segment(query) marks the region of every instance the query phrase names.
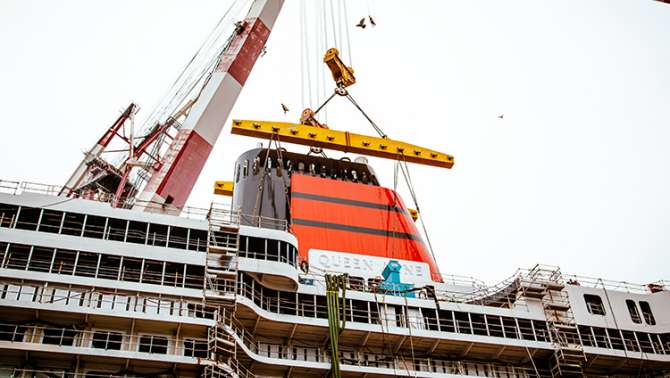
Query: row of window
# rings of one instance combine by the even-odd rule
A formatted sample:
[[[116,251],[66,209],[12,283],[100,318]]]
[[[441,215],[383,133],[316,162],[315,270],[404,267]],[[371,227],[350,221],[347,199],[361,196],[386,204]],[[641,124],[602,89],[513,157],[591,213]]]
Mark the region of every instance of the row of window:
[[[0,268],[22,270],[96,278],[135,282],[186,288],[203,288],[204,267],[203,266],[113,255],[21,244],[0,242]]]
[[[656,323],[650,304],[646,301],[638,301],[640,310],[641,308],[642,318],[639,311],[638,306],[634,300],[629,299],[625,301],[632,321],[637,324],[641,324],[643,318],[647,325],[655,325]],[[587,309],[592,314],[606,316],[606,311],[601,297],[593,294],[585,294],[584,297]]]
[[[206,306],[201,301],[192,302],[177,298],[163,297],[153,297],[142,294],[114,293],[107,291],[98,291],[87,288],[67,288],[50,285],[44,286],[20,285],[9,283],[0,283],[0,299],[15,301],[48,304],[56,304],[71,307],[82,307],[157,315],[162,315],[212,319],[216,318],[216,308],[212,306]]]
[[[4,227],[108,240],[197,251],[207,251],[207,231],[159,224],[104,217],[52,210],[19,206],[0,204],[0,227]],[[252,237],[240,236],[240,252],[243,257],[255,258],[288,263],[297,267],[297,249],[292,245],[283,241]],[[223,233],[215,233],[213,237],[217,240],[231,235]]]
[[[483,314],[397,305],[350,299],[346,299],[346,321],[428,330],[538,341],[550,341],[546,321]],[[266,288],[244,273],[239,273],[240,286],[237,293],[248,298],[261,308],[274,313],[326,319],[328,315],[326,296],[282,291]]]
[[[114,218],[79,213],[4,204],[0,204],[0,227],[4,227],[92,238],[189,250],[194,251],[207,251],[207,234],[206,230]]]
[[[104,330],[82,331],[69,328],[62,328],[16,325],[9,324],[0,324],[0,341],[27,342],[64,346],[83,346],[97,349],[114,350],[130,350],[133,346],[131,341],[136,342],[132,350],[145,353],[168,354],[172,340],[165,336],[148,334],[129,337],[121,332]],[[206,358],[208,354],[208,345],[207,340],[197,339],[185,339],[180,349],[184,356]],[[76,342],[85,335],[89,337],[89,342]]]
[[[540,341],[551,341],[546,322],[535,320],[502,316],[389,304],[350,299],[346,299],[347,321],[436,331]],[[327,319],[327,306],[325,296],[280,291],[264,287],[249,276],[240,273],[241,284],[238,293],[250,299],[262,309],[275,313]],[[610,330],[612,342],[604,346],[600,344],[596,346],[625,350],[643,350],[649,353],[670,354],[670,334],[651,334],[640,332]],[[562,335],[572,343],[590,345],[584,341],[589,335],[578,332],[561,331]],[[633,340],[637,346],[623,347],[625,340]],[[650,347],[651,343],[662,344],[663,347]]]
[[[660,334],[597,327],[579,326],[579,337],[581,344],[585,346],[596,347],[636,352],[641,352],[659,354],[670,354],[670,333]]]
[[[292,244],[282,241],[255,237],[245,236],[240,236],[238,257],[242,257],[287,263],[297,268],[298,256],[297,250]]]
[[[371,352],[368,348],[356,350],[345,350],[350,348],[343,347],[338,350],[340,363],[348,365],[380,368],[427,372],[490,377],[530,377],[540,373],[531,367],[522,367],[499,364],[495,363],[457,360],[455,361],[426,358],[399,353],[393,356]],[[331,359],[330,352],[317,347],[289,346],[277,344],[244,342],[246,346],[253,352],[264,357],[314,362],[325,362],[330,363]],[[549,371],[541,371],[548,376]]]

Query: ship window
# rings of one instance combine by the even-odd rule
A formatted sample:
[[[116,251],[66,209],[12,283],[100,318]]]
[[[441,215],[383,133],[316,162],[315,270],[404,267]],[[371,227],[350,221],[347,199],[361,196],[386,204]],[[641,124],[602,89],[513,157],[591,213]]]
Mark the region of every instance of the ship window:
[[[470,321],[467,313],[461,312],[455,312],[455,316],[457,327],[458,332],[461,333],[471,334]]]
[[[516,323],[514,319],[515,318],[507,317],[503,317],[503,324],[505,335],[505,337],[518,339],[519,337],[517,330]]]
[[[74,344],[74,338],[77,331],[70,329],[58,328],[45,328],[43,337],[42,342],[44,344],[56,345],[71,346]]]
[[[163,267],[164,262],[146,260],[144,266],[144,270],[142,276],[142,283],[155,284],[161,284],[162,279]]]
[[[611,347],[614,349],[621,350],[625,350],[623,340],[620,331],[616,329],[609,329],[609,328],[605,330],[610,341]]]
[[[596,315],[604,315],[606,314],[604,306],[602,300],[598,295],[584,294],[584,298],[586,303],[586,306],[589,313]]]
[[[235,183],[238,183],[240,179],[240,165],[238,164],[236,164],[235,173]]]
[[[422,308],[421,310],[423,315],[424,321],[426,325],[427,328],[434,331],[439,331],[439,326],[438,326],[436,310],[427,308]]]
[[[115,280],[118,279],[121,262],[121,257],[107,254],[102,254],[101,259],[98,275],[98,278],[107,279],[111,279]]]
[[[84,215],[75,213],[65,213],[63,221],[63,228],[62,226],[61,234],[77,236],[81,236],[83,228],[84,222]]]
[[[56,254],[52,268],[52,273],[63,274],[72,274],[74,270],[74,265],[76,258],[77,252],[69,250],[61,249],[57,249]]]
[[[151,335],[145,335],[140,337],[139,342],[139,352],[162,354],[167,354],[168,344],[168,339],[167,337]]]
[[[578,326],[578,329],[581,343],[585,346],[594,347],[595,345],[595,341],[592,334],[591,333],[591,328],[586,326]]]
[[[54,253],[54,248],[34,247],[29,264],[28,269],[32,271],[46,272],[50,271],[52,261]]]
[[[328,318],[328,310],[326,298],[323,296],[316,296],[316,306],[315,304],[316,312],[316,317],[319,318]],[[380,305],[383,306],[383,304]]]
[[[6,262],[5,267],[11,269],[26,269],[30,253],[31,247],[26,245],[12,243],[9,246],[6,258]]]
[[[128,221],[124,219],[109,218],[108,220],[107,233],[106,237],[108,240],[119,241],[124,241],[127,227]]]
[[[238,250],[238,256],[243,257],[247,257],[247,239],[249,239],[249,237],[242,235],[240,235],[240,240]]]
[[[127,236],[126,241],[131,243],[144,244],[146,243],[146,236],[148,225],[146,222],[129,221]]]
[[[123,338],[123,334],[119,332],[103,331],[95,331],[93,335],[91,347],[96,348],[110,350],[121,350],[121,347]]]
[[[609,348],[607,332],[605,328],[596,327],[592,327],[592,331],[595,337],[596,346],[602,348]]]
[[[260,238],[253,237],[249,237],[248,246],[248,252],[250,252],[250,257],[258,259],[264,259],[265,251],[265,240]]]
[[[58,233],[60,229],[61,223],[64,213],[60,211],[44,210],[42,216],[38,230],[38,231],[43,232]]]
[[[208,344],[206,340],[186,339],[184,342],[184,355],[190,357],[208,358]]]
[[[0,324],[0,341],[8,341],[19,342],[23,340],[25,333],[25,327],[14,325],[4,324]]]
[[[191,265],[187,265],[186,274],[185,287],[189,288],[202,289],[203,286],[204,268],[203,266]]]
[[[638,311],[637,306],[634,301],[629,299],[630,300],[626,300],[626,304],[630,315],[633,322],[638,324],[642,322],[641,318]]]
[[[482,335],[486,336],[487,335],[487,331],[486,326],[484,319],[484,315],[482,314],[471,313],[470,315],[472,323],[473,331],[475,335]]]
[[[18,213],[18,206],[11,205],[7,204],[0,204],[0,227],[11,227]]]
[[[639,302],[643,317],[645,321],[648,325],[654,325],[656,324],[655,319],[649,304],[647,301],[641,301]]]
[[[38,222],[40,217],[41,209],[38,208],[22,207],[19,212],[18,220],[16,226],[17,229],[33,230],[33,231],[37,229]]]
[[[490,336],[499,337],[504,337],[502,326],[501,319],[499,316],[493,315],[485,315],[488,328]]]
[[[654,353],[654,350],[649,337],[649,334],[644,332],[635,332],[637,340],[642,351],[642,352],[647,353]]]
[[[298,294],[298,315],[300,316],[309,317],[313,318],[315,316],[314,309],[315,311],[314,304],[314,296],[307,294]]]
[[[140,281],[140,276],[142,264],[142,260],[133,258],[124,257],[121,275],[121,280],[127,281],[138,282]]]
[[[535,334],[538,341],[549,341],[547,327],[546,322],[543,321],[533,320],[533,326],[535,330]]]
[[[163,247],[167,246],[167,240],[168,226],[159,224],[155,224],[151,223],[149,227],[149,233],[148,244],[154,246],[159,246]]]
[[[180,227],[171,226],[169,236],[168,247],[182,249],[186,249],[186,244],[188,235],[188,231],[186,228]]]
[[[96,216],[92,215],[87,215],[86,219],[86,223],[84,229],[83,237],[102,239],[104,234],[106,219],[105,217]]]
[[[201,304],[195,303],[188,303],[187,306],[187,314],[189,317],[202,318],[212,318],[206,310],[205,306]]]
[[[181,287],[183,280],[184,264],[180,264],[171,262],[165,262],[165,275],[164,279],[163,284],[175,287]]]
[[[265,241],[267,246],[267,260],[274,261],[279,261],[279,241],[266,239]]]
[[[207,248],[207,231],[203,230],[195,229],[190,229],[190,235],[188,244],[188,249],[191,250],[204,252]]]
[[[626,350],[631,351],[639,352],[640,351],[636,340],[635,341],[635,336],[633,332],[629,331],[623,331],[622,329],[622,336],[625,344]]]
[[[529,340],[535,340],[531,323],[531,321],[527,319],[517,319],[517,323],[518,323],[521,336],[522,339]]]
[[[77,263],[75,270],[75,275],[79,276],[92,277],[96,277],[99,256],[98,254],[86,252],[79,252]]]

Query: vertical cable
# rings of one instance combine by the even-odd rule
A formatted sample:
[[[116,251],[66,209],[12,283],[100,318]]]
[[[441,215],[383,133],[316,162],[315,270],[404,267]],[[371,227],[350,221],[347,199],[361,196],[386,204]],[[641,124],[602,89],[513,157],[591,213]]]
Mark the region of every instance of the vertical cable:
[[[335,15],[334,9],[333,6],[333,0],[328,0],[330,8],[331,20],[334,44],[334,47],[339,48],[337,32],[336,28]]]
[[[304,54],[305,64],[307,68],[307,88],[309,100],[309,108],[313,108],[313,104],[312,87],[311,80],[312,72],[311,74],[310,55],[310,49],[309,47],[310,43],[306,33],[304,39],[305,45],[305,49]],[[307,9],[304,0],[303,1],[302,6],[302,16],[304,27],[305,34],[309,28],[307,16]]]
[[[353,66],[352,61],[351,49],[349,31],[349,21],[346,4],[346,0],[342,0],[343,7],[344,11],[345,27],[347,46],[349,63],[350,68],[351,67]]]
[[[300,106],[303,107],[305,106],[305,0],[300,0],[300,102]]]

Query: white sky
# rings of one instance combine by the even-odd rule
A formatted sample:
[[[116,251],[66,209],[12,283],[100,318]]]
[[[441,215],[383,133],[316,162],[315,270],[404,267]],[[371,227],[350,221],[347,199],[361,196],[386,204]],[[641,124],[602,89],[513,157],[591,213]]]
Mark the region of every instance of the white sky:
[[[670,6],[649,0],[533,1],[380,1],[371,5],[377,28],[351,29],[353,63],[358,82],[350,91],[390,137],[454,154],[457,164],[450,170],[412,165],[412,176],[442,272],[472,276],[493,282],[511,275],[517,267],[530,267],[538,262],[561,266],[564,272],[644,283],[670,276],[670,172],[666,165],[670,160]],[[229,1],[119,0],[103,2],[1,0],[0,5],[0,105],[4,120],[0,130],[0,178],[62,184],[82,157],[83,153],[132,100],[143,106],[139,118],[149,112],[226,9]],[[299,1],[287,1],[268,43],[268,54],[258,61],[233,112],[233,118],[297,121],[301,109],[300,70]],[[190,205],[207,207],[214,179],[231,179],[234,161],[239,153],[256,145],[257,140],[229,135],[229,119],[192,195]],[[335,129],[374,133],[352,107],[340,99],[329,111],[329,125]],[[392,161],[372,160],[384,185],[392,186]],[[351,25],[368,13],[366,1],[348,2]],[[293,110],[285,118],[279,106],[281,100]],[[406,190],[401,190],[406,203],[412,205]]]

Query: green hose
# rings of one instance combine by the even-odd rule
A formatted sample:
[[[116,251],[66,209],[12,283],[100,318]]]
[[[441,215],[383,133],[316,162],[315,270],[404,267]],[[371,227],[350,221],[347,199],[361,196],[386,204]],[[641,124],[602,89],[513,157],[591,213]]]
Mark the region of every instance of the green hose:
[[[339,336],[344,329],[346,324],[346,296],[347,274],[337,275],[326,274],[325,278],[326,282],[326,294],[328,315],[329,335],[331,351],[331,365],[330,378],[341,378],[339,362],[339,352],[338,350]],[[342,291],[342,299],[341,306],[338,300],[340,288]]]

